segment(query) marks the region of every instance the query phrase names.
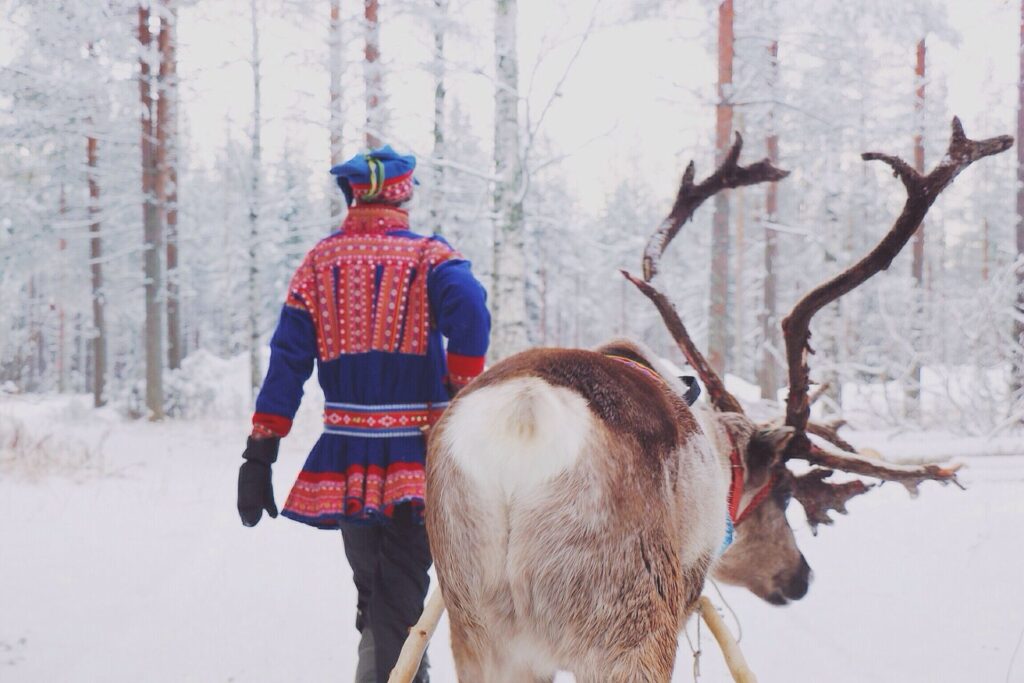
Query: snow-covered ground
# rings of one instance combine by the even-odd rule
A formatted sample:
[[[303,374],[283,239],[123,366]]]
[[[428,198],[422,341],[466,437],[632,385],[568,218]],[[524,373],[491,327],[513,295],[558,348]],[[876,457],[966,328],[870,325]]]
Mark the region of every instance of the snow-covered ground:
[[[194,681],[281,682],[351,679],[357,640],[353,624],[354,593],[339,534],[311,529],[280,518],[244,529],[235,513],[235,479],[247,428],[245,418],[219,417],[151,424],[85,408],[86,400],[0,397],[0,437],[20,428],[20,447],[33,452],[31,463],[0,449],[0,681]],[[880,434],[853,434],[850,438],[890,455],[956,454],[968,465],[962,476],[967,492],[927,484],[916,501],[893,484],[852,501],[850,514],[812,538],[795,503],[791,512],[802,548],[816,574],[807,598],[786,608],[773,607],[738,589],[722,588],[742,623],[742,648],[761,681],[865,682],[1024,681],[1024,651],[1010,665],[1024,626],[1024,443],[1011,437],[988,441],[906,433],[890,443]],[[304,409],[293,435],[285,440],[274,477],[280,504],[317,431],[316,410]],[[434,681],[455,680],[444,622],[431,648]],[[717,647],[704,629],[701,681],[729,681]],[[692,658],[683,638],[674,681],[692,681]]]

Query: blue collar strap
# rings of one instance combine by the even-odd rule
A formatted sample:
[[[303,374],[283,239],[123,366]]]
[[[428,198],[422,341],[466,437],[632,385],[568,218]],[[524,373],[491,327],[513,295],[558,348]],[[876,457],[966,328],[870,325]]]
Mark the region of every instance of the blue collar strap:
[[[726,516],[726,532],[721,545],[716,555],[716,559],[722,556],[732,544],[734,539],[735,529],[732,521],[728,514]]]

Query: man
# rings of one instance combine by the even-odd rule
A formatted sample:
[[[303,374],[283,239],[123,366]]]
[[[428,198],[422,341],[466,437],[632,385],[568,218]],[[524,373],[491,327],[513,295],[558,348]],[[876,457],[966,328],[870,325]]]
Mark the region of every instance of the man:
[[[410,627],[419,619],[429,584],[430,551],[423,522],[425,441],[423,431],[438,420],[452,395],[482,371],[490,326],[484,290],[472,274],[469,263],[442,238],[411,233],[405,203],[413,196],[415,157],[396,154],[388,145],[331,168],[350,208],[340,231],[321,241],[310,251],[292,279],[277,329],[272,337],[269,369],[259,395],[239,478],[238,509],[244,525],[255,526],[265,509],[272,518],[278,516],[271,483],[271,466],[276,460],[280,438],[288,433],[316,359],[319,381],[326,399],[323,434],[313,448],[283,507],[282,515],[321,529],[341,529],[358,594],[356,626],[361,633],[356,683],[386,683]],[[425,664],[415,680],[427,683]]]

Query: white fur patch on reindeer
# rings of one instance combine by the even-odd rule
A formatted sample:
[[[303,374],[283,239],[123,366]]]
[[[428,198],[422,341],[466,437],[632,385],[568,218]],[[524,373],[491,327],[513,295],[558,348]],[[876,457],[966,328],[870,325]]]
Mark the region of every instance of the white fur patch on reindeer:
[[[550,480],[576,463],[594,426],[594,418],[584,398],[571,390],[554,386],[534,376],[513,379],[478,390],[453,404],[444,433],[447,448],[459,466],[485,494],[498,494],[506,501],[510,495],[524,493]]]

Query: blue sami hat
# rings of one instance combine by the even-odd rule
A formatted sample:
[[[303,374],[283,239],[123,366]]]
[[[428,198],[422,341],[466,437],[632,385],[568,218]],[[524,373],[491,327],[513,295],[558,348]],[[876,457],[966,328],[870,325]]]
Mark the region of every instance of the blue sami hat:
[[[364,202],[381,201],[399,202],[409,198],[412,193],[412,185],[416,182],[412,175],[416,165],[416,156],[398,154],[388,144],[384,146],[356,156],[341,164],[332,167],[330,171],[344,194],[348,205],[352,204],[354,198]]]

